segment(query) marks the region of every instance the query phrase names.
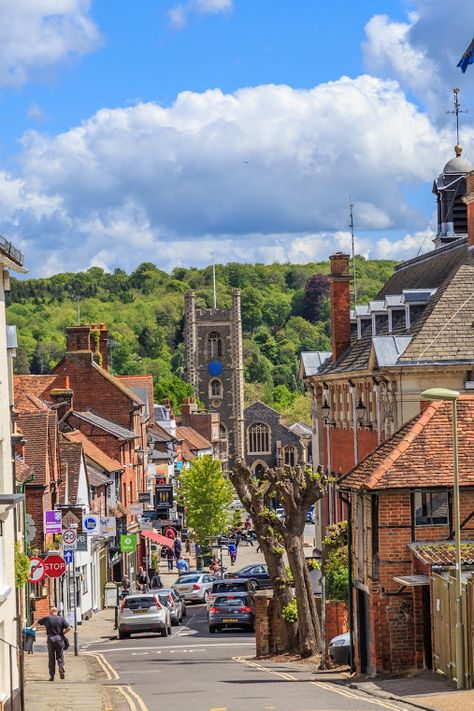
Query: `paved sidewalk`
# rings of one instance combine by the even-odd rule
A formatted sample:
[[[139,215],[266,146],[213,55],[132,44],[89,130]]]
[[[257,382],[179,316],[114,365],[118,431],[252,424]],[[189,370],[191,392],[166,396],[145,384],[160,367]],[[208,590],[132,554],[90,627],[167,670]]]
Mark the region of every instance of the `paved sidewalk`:
[[[349,685],[379,698],[392,699],[408,703],[418,708],[436,711],[459,711],[459,709],[474,710],[474,690],[457,691],[455,683],[436,673],[430,672],[422,672],[412,676],[393,679],[376,679],[364,682],[353,682]]]

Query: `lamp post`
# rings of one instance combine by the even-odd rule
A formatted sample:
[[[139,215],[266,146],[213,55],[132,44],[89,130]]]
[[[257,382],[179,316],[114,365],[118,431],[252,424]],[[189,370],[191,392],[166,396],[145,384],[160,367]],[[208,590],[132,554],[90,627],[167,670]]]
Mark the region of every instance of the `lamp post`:
[[[457,411],[457,400],[461,394],[457,391],[443,388],[432,388],[421,393],[421,398],[427,400],[437,400],[450,401],[452,405],[453,462],[454,468],[454,514],[455,548],[456,594],[456,627],[455,631],[456,649],[456,666],[457,688],[460,689],[464,688],[464,629],[462,617],[462,566],[461,555],[460,500],[458,454]]]

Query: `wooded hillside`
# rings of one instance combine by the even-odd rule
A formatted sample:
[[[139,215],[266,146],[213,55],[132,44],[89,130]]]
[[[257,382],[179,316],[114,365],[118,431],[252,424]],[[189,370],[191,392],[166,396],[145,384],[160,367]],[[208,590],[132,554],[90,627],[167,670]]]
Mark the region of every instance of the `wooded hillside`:
[[[13,279],[8,310],[8,323],[18,325],[19,346],[15,366],[18,373],[47,373],[65,352],[65,327],[77,323],[79,307],[81,322],[106,322],[111,336],[111,367],[116,374],[152,373],[154,377],[156,402],[168,396],[177,410],[183,397],[190,393],[189,386],[182,380],[184,364],[183,324],[184,292],[192,287],[196,292],[198,307],[210,307],[212,303],[212,266],[202,269],[178,267],[169,275],[150,263],[144,263],[129,275],[119,269],[109,274],[97,266],[80,273],[64,273],[42,279]],[[278,409],[290,420],[309,420],[309,400],[301,397],[302,389],[297,377],[299,354],[302,350],[330,350],[330,333],[328,295],[328,262],[302,265],[280,264],[248,264],[232,263],[216,266],[218,307],[229,307],[232,288],[241,288],[247,403],[260,399]],[[358,302],[364,302],[373,297],[393,270],[394,261],[369,261],[357,256]]]

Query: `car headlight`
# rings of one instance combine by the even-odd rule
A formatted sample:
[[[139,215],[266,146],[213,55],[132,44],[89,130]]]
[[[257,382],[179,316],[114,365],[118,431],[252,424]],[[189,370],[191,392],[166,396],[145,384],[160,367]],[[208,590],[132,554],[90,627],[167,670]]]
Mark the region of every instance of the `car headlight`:
[[[346,641],[344,639],[340,639],[330,643],[330,646],[340,646],[344,645]]]

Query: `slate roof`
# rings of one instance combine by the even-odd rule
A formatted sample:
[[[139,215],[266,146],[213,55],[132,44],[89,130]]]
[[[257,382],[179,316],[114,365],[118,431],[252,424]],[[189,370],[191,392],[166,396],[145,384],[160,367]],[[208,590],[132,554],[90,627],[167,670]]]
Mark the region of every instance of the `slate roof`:
[[[72,432],[63,432],[63,437],[68,441],[82,444],[86,458],[94,462],[99,466],[101,470],[111,473],[123,470],[123,467],[118,461],[110,457],[94,443],[82,432],[79,430],[73,430]]]
[[[210,442],[191,427],[179,426],[176,432],[177,439],[182,440],[186,443],[191,451],[211,449],[212,451],[212,443]]]
[[[119,439],[134,439],[138,437],[136,433],[98,415],[88,411],[86,412],[78,412],[74,411],[72,415],[84,421],[105,431]]]
[[[453,448],[451,415],[452,409],[451,403],[444,401],[433,401],[423,411],[405,424],[402,428],[370,454],[358,465],[340,479],[339,484],[340,488],[346,490],[414,489],[453,486]],[[459,477],[461,486],[474,486],[474,396],[462,395],[458,400]]]
[[[301,366],[303,370],[303,377],[309,377],[318,373],[321,367],[327,360],[331,358],[331,352],[313,351],[315,352],[301,352]]]
[[[88,478],[90,486],[94,487],[98,487],[111,484],[113,480],[102,472],[99,468],[97,468],[94,464],[88,463],[87,466],[87,470]]]
[[[126,375],[122,376],[118,376],[115,378],[129,390],[135,393],[146,406],[147,411],[146,413],[148,417],[152,416],[154,412],[154,402],[153,379],[153,375]]]
[[[410,543],[408,547],[413,555],[420,561],[425,564],[436,567],[443,567],[454,566],[456,562],[455,557],[455,547],[454,542],[418,542]],[[474,565],[474,542],[470,542],[463,541],[461,544],[461,561],[462,565]]]

